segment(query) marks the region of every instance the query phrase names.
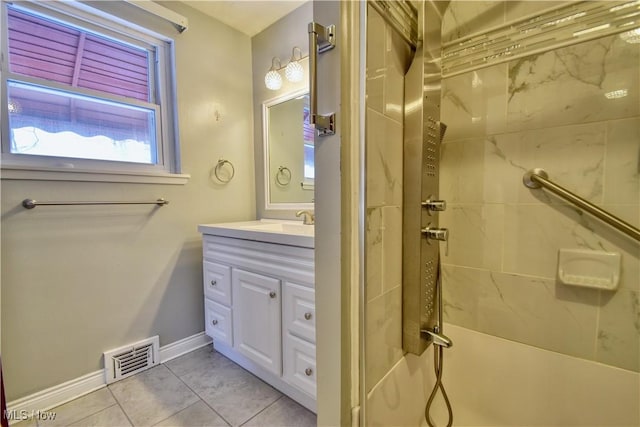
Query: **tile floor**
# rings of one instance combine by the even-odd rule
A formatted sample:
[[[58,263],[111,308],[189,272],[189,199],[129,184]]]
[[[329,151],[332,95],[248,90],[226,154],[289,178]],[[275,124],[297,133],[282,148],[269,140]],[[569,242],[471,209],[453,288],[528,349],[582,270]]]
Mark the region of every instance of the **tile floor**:
[[[54,421],[26,421],[12,425],[16,427],[47,426],[102,426],[109,427],[132,426],[170,426],[211,427],[224,426],[297,427],[316,426],[316,415],[215,351],[211,346],[207,346],[67,403],[51,410],[57,414]]]

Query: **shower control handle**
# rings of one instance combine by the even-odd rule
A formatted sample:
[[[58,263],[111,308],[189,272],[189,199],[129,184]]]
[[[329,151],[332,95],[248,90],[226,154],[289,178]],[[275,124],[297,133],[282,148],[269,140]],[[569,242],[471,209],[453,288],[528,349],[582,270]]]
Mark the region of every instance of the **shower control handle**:
[[[430,240],[447,241],[449,233],[448,229],[444,228],[433,228],[428,226],[428,227],[421,229],[422,233],[426,235],[427,239]]]
[[[430,212],[435,211],[445,211],[446,209],[446,201],[442,200],[434,200],[428,199],[420,204]]]

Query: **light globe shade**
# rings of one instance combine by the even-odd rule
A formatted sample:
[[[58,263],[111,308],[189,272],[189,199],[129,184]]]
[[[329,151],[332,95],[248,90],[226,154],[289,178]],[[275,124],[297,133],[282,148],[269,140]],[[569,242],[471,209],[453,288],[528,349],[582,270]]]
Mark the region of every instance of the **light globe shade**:
[[[282,86],[282,78],[279,73],[275,70],[271,69],[265,76],[265,84],[268,89],[273,90],[277,90],[281,88]]]
[[[303,80],[304,76],[304,71],[302,65],[297,61],[292,61],[287,64],[285,71],[285,76],[288,81],[293,82],[299,82]]]

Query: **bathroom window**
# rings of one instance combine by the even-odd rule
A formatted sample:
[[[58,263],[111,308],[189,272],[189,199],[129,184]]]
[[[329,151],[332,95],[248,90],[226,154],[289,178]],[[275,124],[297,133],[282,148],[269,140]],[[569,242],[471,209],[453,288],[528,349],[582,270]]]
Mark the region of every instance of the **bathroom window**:
[[[305,104],[303,108],[303,134],[304,142],[303,177],[304,179],[302,185],[303,189],[314,189],[315,171],[314,159],[315,155],[314,150],[314,139],[315,129],[310,123],[310,115],[309,98],[307,95],[305,99]]]
[[[311,184],[315,178],[314,155],[314,145],[305,143],[304,146],[304,177],[305,181],[310,181]]]
[[[2,107],[2,152],[3,174],[9,169],[58,170],[120,174],[165,175],[180,172],[177,163],[177,133],[174,126],[173,75],[171,41],[112,22],[104,14],[95,15],[66,6],[57,7],[46,1],[43,5],[31,4],[12,5],[3,3],[3,18],[6,23],[2,43],[8,54],[3,55],[2,70],[2,83],[6,101]]]

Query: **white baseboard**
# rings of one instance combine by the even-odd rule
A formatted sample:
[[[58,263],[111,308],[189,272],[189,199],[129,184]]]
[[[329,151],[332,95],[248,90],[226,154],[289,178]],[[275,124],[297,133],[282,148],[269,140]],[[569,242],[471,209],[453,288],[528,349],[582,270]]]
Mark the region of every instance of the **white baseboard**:
[[[7,408],[10,412],[19,413],[23,411],[30,414],[35,411],[44,411],[52,408],[99,389],[106,385],[104,369],[102,369],[77,378],[19,399],[7,403]]]
[[[173,359],[192,351],[210,344],[212,343],[212,339],[202,332],[189,337],[188,337],[164,346],[160,348],[160,362],[165,363]]]
[[[66,382],[7,403],[7,409],[16,413],[39,411],[45,411],[70,401],[106,386],[104,368]],[[202,332],[197,334],[164,346],[160,348],[160,362],[164,363],[179,356],[207,345],[211,343],[211,339]]]

